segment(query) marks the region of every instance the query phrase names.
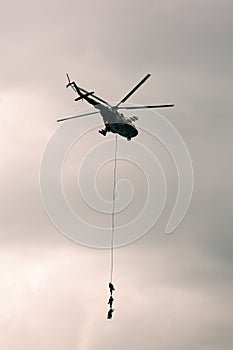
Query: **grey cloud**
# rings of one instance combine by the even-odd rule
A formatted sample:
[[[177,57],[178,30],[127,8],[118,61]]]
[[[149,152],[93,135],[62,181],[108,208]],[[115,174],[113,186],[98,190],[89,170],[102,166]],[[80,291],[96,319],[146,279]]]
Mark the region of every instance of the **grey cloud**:
[[[2,40],[1,73],[1,166],[2,184],[1,255],[2,285],[0,322],[2,330],[0,341],[1,347],[7,350],[14,348],[39,350],[48,348],[95,350],[109,348],[114,349],[127,346],[136,349],[178,349],[228,350],[232,348],[232,243],[231,195],[232,191],[231,167],[232,134],[231,104],[232,96],[232,3],[228,1],[177,1],[171,2],[99,2],[53,1],[9,3],[3,5],[1,24]],[[110,101],[119,99],[147,72],[152,72],[152,78],[130,101],[139,103],[175,102],[175,109],[163,113],[178,129],[188,145],[194,166],[195,183],[192,203],[184,220],[174,234],[168,237],[163,234],[166,221],[175,198],[176,184],[174,169],[167,167],[164,153],[153,144],[155,154],[161,156],[167,174],[170,191],[164,214],[159,222],[144,238],[132,245],[115,251],[116,310],[111,324],[106,319],[109,252],[83,248],[66,239],[53,227],[43,209],[39,189],[39,166],[44,147],[55,128],[58,117],[74,113],[87,105],[74,103],[72,94],[65,89],[66,70],[82,85]],[[45,270],[48,277],[40,279]]]

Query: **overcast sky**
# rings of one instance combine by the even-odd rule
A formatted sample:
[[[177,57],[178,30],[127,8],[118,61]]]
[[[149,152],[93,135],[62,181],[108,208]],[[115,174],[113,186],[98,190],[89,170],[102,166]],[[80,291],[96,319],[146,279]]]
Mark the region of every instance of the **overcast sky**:
[[[25,1],[4,1],[0,6],[1,47],[0,110],[1,180],[0,329],[0,348],[6,350],[77,350],[121,349],[194,350],[230,350],[233,346],[233,312],[232,298],[233,290],[232,181],[232,90],[233,70],[232,65],[233,3],[226,0],[122,1]],[[61,234],[51,222],[44,209],[40,195],[39,178],[40,164],[44,149],[57,127],[56,120],[61,117],[71,115],[89,106],[84,102],[75,104],[72,92],[65,89],[67,71],[84,88],[89,89],[108,101],[118,101],[147,73],[153,74],[149,81],[130,99],[130,103],[175,103],[175,109],[163,111],[163,115],[170,120],[182,136],[189,150],[193,164],[195,181],[192,202],[183,222],[171,235],[165,235],[164,230],[174,202],[177,189],[176,175],[164,148],[158,142],[152,151],[160,160],[168,181],[168,197],[163,214],[158,222],[143,238],[132,244],[115,250],[114,282],[116,286],[114,318],[110,321],[106,320],[108,293],[107,287],[109,276],[109,251],[87,248],[73,242]],[[72,190],[74,174],[66,177],[67,194],[77,211],[80,200]],[[139,173],[135,187],[134,210],[143,205],[144,185],[136,186],[141,179]],[[112,179],[107,176],[111,166],[103,174],[104,181],[99,183],[103,195],[109,200]],[[72,165],[77,151],[77,164],[80,154],[87,152],[87,145],[73,149]],[[119,165],[118,176],[126,177],[124,165]],[[92,140],[100,140],[102,136],[96,133]],[[131,178],[134,171],[130,164],[128,173]],[[87,209],[86,218],[94,219]],[[86,121],[82,119],[79,123],[85,128]],[[132,217],[130,210],[123,218]],[[143,140],[150,143],[145,134]]]

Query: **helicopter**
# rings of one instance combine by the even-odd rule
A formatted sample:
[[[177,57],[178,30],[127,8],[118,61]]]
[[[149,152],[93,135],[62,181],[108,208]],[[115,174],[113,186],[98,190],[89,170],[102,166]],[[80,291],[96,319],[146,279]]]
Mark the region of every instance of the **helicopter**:
[[[139,106],[120,106],[125,103],[131,96],[152,74],[147,74],[134,88],[130,90],[126,96],[120,100],[118,104],[114,106],[112,106],[106,101],[99,97],[95,95],[94,91],[88,91],[78,86],[73,80],[72,83],[68,74],[67,75],[68,83],[65,88],[71,87],[77,94],[79,96],[75,98],[75,101],[84,100],[93,106],[97,111],[59,119],[56,121],[58,122],[86,116],[100,113],[103,119],[105,125],[104,129],[98,131],[104,136],[109,132],[120,135],[125,138],[129,141],[138,135],[138,131],[134,124],[134,122],[138,120],[138,117],[134,116],[129,117],[125,117],[124,114],[119,112],[119,110],[133,110],[151,108],[158,108],[173,107],[174,104],[153,105]]]

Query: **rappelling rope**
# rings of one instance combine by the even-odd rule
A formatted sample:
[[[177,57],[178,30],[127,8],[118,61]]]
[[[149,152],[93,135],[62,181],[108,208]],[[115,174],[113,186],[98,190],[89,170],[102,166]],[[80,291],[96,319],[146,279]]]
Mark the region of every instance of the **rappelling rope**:
[[[112,284],[113,276],[114,258],[114,242],[115,224],[115,207],[116,189],[116,174],[117,148],[117,135],[116,133],[115,144],[114,165],[113,182],[112,203],[112,213],[111,232],[111,241],[110,260],[110,281]]]

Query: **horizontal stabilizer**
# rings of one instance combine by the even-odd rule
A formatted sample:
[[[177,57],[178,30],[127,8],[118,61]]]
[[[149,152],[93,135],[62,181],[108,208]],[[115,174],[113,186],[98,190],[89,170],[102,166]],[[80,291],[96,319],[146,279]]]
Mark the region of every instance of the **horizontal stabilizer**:
[[[75,98],[75,102],[76,101],[80,100],[84,98],[85,100],[85,96],[86,97],[90,95],[93,95],[95,93],[93,92],[88,92],[82,96]]]

